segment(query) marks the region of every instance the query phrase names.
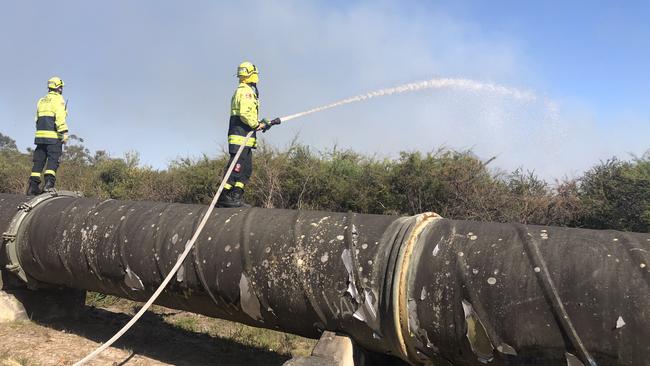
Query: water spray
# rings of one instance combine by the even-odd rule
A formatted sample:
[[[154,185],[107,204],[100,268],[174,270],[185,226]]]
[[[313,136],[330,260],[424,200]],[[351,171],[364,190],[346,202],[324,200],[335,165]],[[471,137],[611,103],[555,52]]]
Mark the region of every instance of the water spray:
[[[517,89],[494,84],[478,82],[470,79],[454,78],[436,78],[428,80],[410,83],[394,87],[382,89],[344,99],[333,103],[318,107],[305,111],[282,117],[279,119],[284,122],[311,114],[347,104],[358,102],[378,97],[404,93],[428,89],[456,89],[471,92],[488,92],[530,102],[537,100],[537,96],[532,92]]]

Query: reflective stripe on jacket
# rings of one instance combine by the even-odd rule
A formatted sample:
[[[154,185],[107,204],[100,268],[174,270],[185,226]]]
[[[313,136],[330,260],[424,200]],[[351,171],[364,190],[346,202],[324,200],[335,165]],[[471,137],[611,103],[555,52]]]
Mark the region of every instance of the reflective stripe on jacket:
[[[258,116],[259,104],[257,91],[255,87],[244,83],[240,83],[231,100],[231,115],[229,125],[228,137],[229,149],[231,153],[236,152],[239,147],[244,143],[245,137],[251,130],[255,130],[259,125]],[[245,146],[255,148],[257,144],[255,131]]]
[[[64,99],[61,94],[51,91],[44,97],[39,99],[37,106],[35,144],[57,144],[63,138],[63,134],[68,132],[68,128],[66,122],[67,113]]]

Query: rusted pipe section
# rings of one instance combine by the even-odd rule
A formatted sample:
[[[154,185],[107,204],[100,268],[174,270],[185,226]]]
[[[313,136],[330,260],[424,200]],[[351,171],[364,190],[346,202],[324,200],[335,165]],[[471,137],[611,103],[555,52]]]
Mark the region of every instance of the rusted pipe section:
[[[629,233],[446,220],[432,213],[406,217],[250,208],[214,210],[191,255],[158,302],[165,306],[315,338],[325,329],[348,334],[363,350],[392,355],[414,365],[650,365],[650,235]],[[102,201],[62,195],[43,199],[24,215],[14,236],[5,238],[2,253],[13,247],[17,257],[13,261],[5,254],[3,266],[17,264],[31,284],[51,284],[101,292],[140,301],[146,300],[175,263],[205,210],[205,206],[146,202]],[[0,194],[0,231],[11,225],[26,197]]]

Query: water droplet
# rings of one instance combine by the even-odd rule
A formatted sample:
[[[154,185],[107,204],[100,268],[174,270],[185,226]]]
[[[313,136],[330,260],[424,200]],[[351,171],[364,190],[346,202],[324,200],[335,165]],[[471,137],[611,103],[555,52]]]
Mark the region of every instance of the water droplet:
[[[491,285],[497,284],[495,283],[497,282],[496,278],[492,277],[490,277],[487,279],[487,283]]]

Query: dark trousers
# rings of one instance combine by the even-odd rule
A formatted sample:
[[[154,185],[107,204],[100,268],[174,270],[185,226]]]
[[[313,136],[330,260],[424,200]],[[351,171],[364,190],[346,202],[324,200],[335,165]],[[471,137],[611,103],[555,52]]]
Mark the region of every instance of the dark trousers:
[[[47,180],[55,181],[56,172],[59,166],[59,160],[62,154],[62,143],[61,142],[54,144],[37,144],[33,156],[33,165],[31,179],[40,183],[40,175],[42,171]],[[44,167],[45,171],[43,172]]]
[[[253,168],[252,155],[252,149],[247,147],[243,149],[243,150],[227,182],[231,186],[243,188],[248,182],[251,176]],[[226,171],[234,159],[236,153],[230,153],[230,158],[228,163],[226,166]]]

